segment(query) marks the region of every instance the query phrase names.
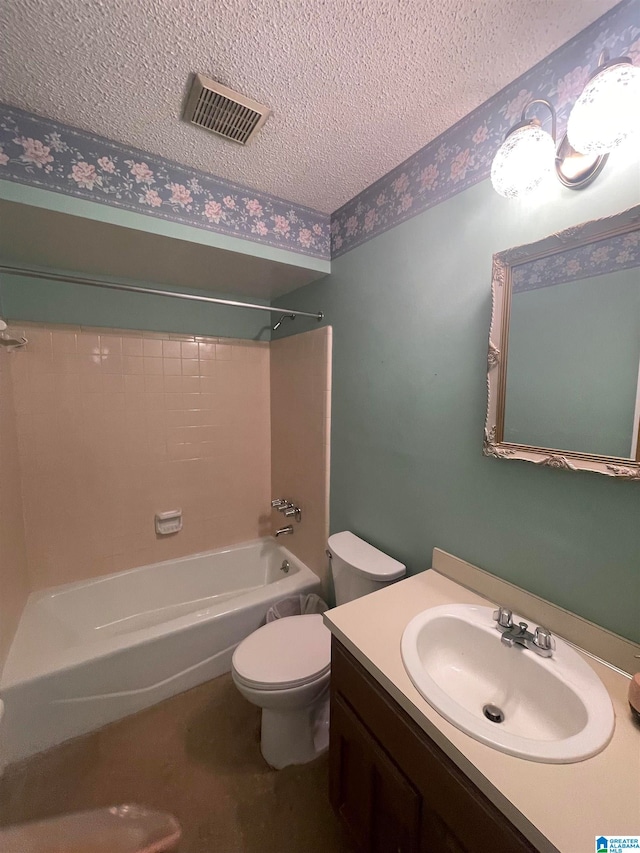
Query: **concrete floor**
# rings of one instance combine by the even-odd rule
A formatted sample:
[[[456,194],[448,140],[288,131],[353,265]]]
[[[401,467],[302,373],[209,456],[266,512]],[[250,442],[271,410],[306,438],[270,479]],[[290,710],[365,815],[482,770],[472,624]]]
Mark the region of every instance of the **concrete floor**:
[[[0,826],[94,807],[133,802],[173,813],[183,826],[183,837],[178,853],[351,853],[351,848],[328,802],[328,764],[326,755],[311,764],[274,771],[265,764],[259,750],[259,710],[244,700],[233,685],[229,674],[104,728],[61,745],[7,769],[0,779]]]

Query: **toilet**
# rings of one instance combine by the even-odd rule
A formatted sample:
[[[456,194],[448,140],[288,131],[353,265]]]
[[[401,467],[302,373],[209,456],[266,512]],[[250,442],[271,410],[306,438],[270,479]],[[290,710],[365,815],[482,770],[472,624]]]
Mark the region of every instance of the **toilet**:
[[[249,701],[262,709],[261,734],[261,752],[268,764],[277,769],[313,760],[327,749],[329,740],[328,713],[331,645],[331,635],[319,614],[286,617],[266,624],[247,637],[237,646],[232,659],[232,678],[240,693]],[[387,586],[405,575],[406,567],[350,532],[345,531],[329,536],[328,544],[336,601],[340,605]]]

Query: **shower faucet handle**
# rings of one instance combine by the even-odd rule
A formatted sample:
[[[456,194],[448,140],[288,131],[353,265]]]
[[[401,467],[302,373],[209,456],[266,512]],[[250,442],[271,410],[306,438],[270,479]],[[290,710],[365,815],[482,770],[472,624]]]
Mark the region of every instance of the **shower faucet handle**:
[[[284,514],[285,517],[290,518],[295,518],[296,522],[300,522],[302,513],[301,509],[290,501],[286,499],[273,499],[271,502],[271,506],[279,512]]]

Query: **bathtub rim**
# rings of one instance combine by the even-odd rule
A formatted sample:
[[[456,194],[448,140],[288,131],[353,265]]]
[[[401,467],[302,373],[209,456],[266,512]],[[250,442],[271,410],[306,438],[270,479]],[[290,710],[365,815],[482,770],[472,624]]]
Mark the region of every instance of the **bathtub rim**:
[[[146,628],[89,642],[85,641],[69,649],[69,655],[62,663],[55,656],[25,660],[21,646],[16,643],[22,636],[19,629],[26,629],[31,612],[28,608],[56,594],[78,588],[91,588],[109,580],[142,571],[169,565],[178,565],[194,559],[243,550],[266,544],[273,544],[296,569],[296,573],[285,575],[274,582],[293,589],[284,591],[283,596],[295,595],[297,586],[303,587],[312,582],[320,583],[320,578],[303,562],[272,536],[267,536],[232,545],[144,565],[92,578],[51,587],[31,593],[26,603],[0,677],[0,692],[58,673],[67,672],[90,661],[103,659],[123,651],[132,646],[143,646],[166,636],[179,633],[194,624],[212,621],[226,614],[241,611],[250,603],[258,603],[273,584],[266,584],[220,603],[204,607]]]

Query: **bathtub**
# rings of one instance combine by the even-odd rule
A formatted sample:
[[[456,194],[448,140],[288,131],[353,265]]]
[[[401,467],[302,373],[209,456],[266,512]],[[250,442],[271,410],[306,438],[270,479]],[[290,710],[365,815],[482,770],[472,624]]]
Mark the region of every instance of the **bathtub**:
[[[320,579],[276,540],[268,538],[33,593],[28,599],[0,681],[0,697],[4,703],[4,716],[0,725],[0,767],[140,710],[229,671],[233,652],[239,642],[264,623],[268,607],[285,596],[320,592]],[[285,559],[289,565],[288,573],[281,568]]]

